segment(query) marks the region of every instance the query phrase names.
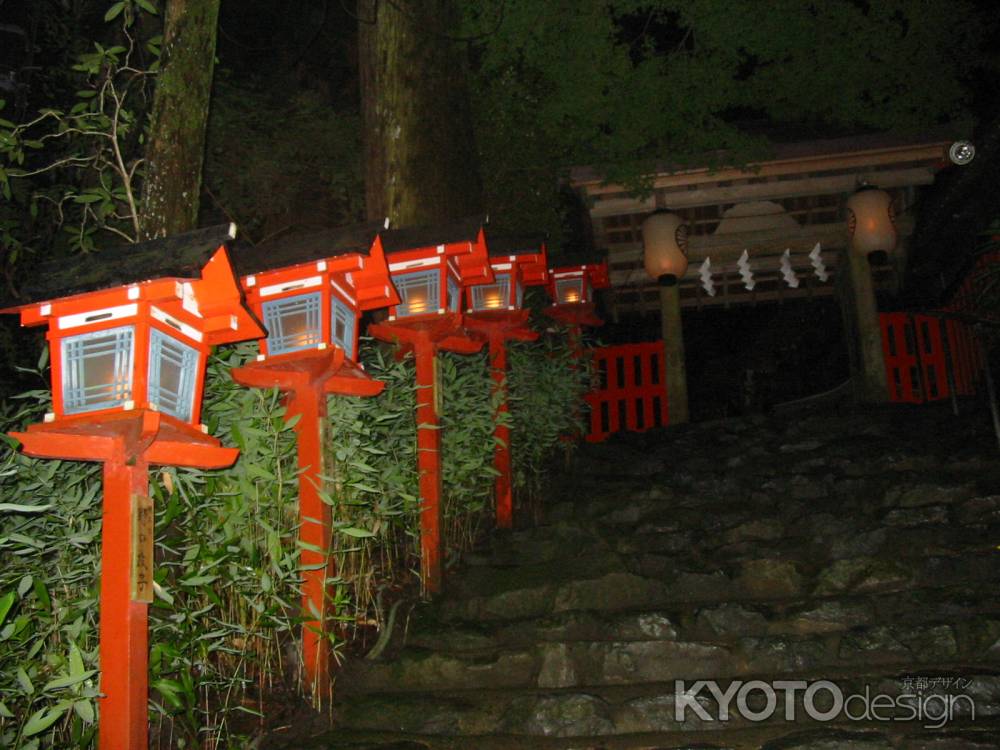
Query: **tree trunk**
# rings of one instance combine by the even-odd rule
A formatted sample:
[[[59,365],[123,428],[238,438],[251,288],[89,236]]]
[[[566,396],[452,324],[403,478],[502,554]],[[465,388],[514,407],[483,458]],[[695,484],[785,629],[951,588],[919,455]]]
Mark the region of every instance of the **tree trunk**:
[[[216,45],[217,23],[220,0],[169,0],[166,5],[161,70],[157,78],[150,136],[146,151],[146,164],[140,221],[142,239],[152,239],[196,228],[200,197],[205,138]]]
[[[465,51],[454,38],[458,15],[454,0],[358,0],[360,74],[365,135],[366,214],[373,222],[389,216],[394,226],[437,223],[483,211],[482,195],[467,86]]]

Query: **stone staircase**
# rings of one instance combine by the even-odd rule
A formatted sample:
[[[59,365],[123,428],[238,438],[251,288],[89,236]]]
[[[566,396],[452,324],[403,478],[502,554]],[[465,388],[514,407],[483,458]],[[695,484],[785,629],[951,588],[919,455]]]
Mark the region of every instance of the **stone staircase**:
[[[347,663],[337,681],[336,730],[297,746],[316,748],[663,748],[752,748],[813,750],[976,750],[1000,747],[1000,466],[995,443],[981,418],[957,419],[945,410],[886,409],[847,413],[821,412],[698,424],[582,448],[571,472],[558,478],[543,525],[495,536],[451,575],[446,597],[417,609],[399,629],[388,659]],[[781,680],[830,681],[844,695],[886,696],[866,719],[860,698],[847,705],[855,720],[835,711],[827,687],[776,691],[773,707],[766,688]],[[697,680],[714,680],[717,692],[694,685]],[[924,721],[904,719],[926,709]]]

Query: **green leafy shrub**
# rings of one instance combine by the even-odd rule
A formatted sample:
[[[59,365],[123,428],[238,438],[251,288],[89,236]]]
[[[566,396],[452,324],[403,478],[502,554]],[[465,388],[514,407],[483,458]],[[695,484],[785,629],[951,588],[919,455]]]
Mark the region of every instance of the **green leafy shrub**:
[[[15,451],[15,441],[3,434],[0,438],[0,550],[4,563],[0,568],[0,747],[29,749],[43,747],[89,747],[94,737],[97,689],[97,589],[94,575],[98,567],[101,526],[100,465],[30,459]],[[0,418],[0,429],[4,433],[41,418],[47,394],[32,393],[17,411],[8,406]]]
[[[302,693],[294,646],[299,618],[298,524],[295,439],[278,392],[239,388],[228,371],[253,359],[257,349],[243,345],[221,349],[209,362],[203,419],[223,443],[240,447],[241,457],[233,468],[215,471],[155,467],[150,473],[150,491],[156,505],[156,599],[150,610],[150,706],[154,747],[245,747],[272,693]],[[98,580],[101,518],[101,473],[99,464],[37,460],[26,457],[5,437],[0,456],[0,550],[6,563],[0,569],[0,748],[92,748],[96,729]],[[368,373],[387,384],[382,394],[372,398],[331,397],[325,431],[328,466],[324,499],[333,506],[334,608],[343,625],[331,636],[335,655],[360,626],[382,625],[387,613],[381,592],[411,585],[419,565],[419,497],[417,469],[414,368],[412,358],[397,360],[391,347],[367,343],[361,351]],[[449,560],[471,545],[492,517],[493,459],[496,394],[485,354],[467,356],[441,355],[444,517]],[[515,466],[518,488],[536,488],[553,453],[578,426],[577,400],[587,373],[574,365],[568,345],[548,338],[512,348],[510,382]],[[35,391],[0,414],[4,432],[41,419],[49,394]]]
[[[573,441],[585,432],[583,396],[590,390],[591,372],[588,359],[577,357],[570,339],[564,330],[557,329],[556,335],[544,335],[536,342],[511,342],[508,354],[509,366],[508,383],[511,413],[513,419],[511,441],[514,490],[525,500],[537,497],[556,453],[571,447]]]

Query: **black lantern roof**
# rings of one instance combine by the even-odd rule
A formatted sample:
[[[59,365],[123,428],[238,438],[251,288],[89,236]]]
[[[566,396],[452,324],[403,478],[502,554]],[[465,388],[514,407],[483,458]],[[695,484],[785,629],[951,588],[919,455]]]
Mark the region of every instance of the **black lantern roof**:
[[[546,241],[545,235],[539,233],[531,234],[507,234],[487,233],[488,254],[491,258],[525,254],[535,254],[540,253]]]
[[[594,265],[604,262],[607,258],[607,252],[594,248],[571,248],[558,254],[550,254],[549,259],[549,267],[559,267],[581,265]]]
[[[0,286],[0,309],[8,308],[162,278],[178,277],[189,278],[197,277],[217,249],[235,236],[235,226],[230,224],[210,227],[155,240],[106,248],[69,257],[48,258],[34,262],[25,261],[26,274],[17,283]]]
[[[384,230],[380,232],[384,251],[388,254],[411,249],[463,242],[475,242],[480,231],[487,223],[486,216],[473,216],[438,225],[426,225]]]
[[[231,259],[237,274],[241,276],[295,265],[315,260],[353,253],[368,255],[375,238],[382,230],[383,224],[378,222],[357,224],[336,228],[289,234],[252,246],[246,243],[238,243],[232,250]]]

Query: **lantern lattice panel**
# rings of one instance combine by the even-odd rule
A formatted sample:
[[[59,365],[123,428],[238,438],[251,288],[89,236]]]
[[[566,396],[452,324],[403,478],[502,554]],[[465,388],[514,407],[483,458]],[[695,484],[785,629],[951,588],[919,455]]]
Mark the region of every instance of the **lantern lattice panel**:
[[[355,358],[354,344],[355,340],[354,333],[356,316],[352,309],[340,299],[333,297],[331,302],[332,328],[332,339],[335,344],[343,349],[347,357],[351,359]]]
[[[583,287],[583,282],[582,278],[573,278],[571,279],[563,279],[555,281],[556,295],[556,301],[561,304],[568,303],[584,302]]]
[[[112,329],[81,334],[63,339],[62,344],[63,399],[64,409],[68,415],[120,406],[132,398],[132,378],[134,355],[134,329],[131,325]]]
[[[295,351],[315,346],[322,342],[321,308],[322,304],[320,291],[278,300],[263,302],[262,309],[265,326],[268,332],[267,343],[270,354],[277,354]]]
[[[439,273],[436,269],[403,274],[392,279],[401,300],[397,313],[397,317],[434,313],[440,309],[439,288]]]
[[[495,274],[496,284],[478,285],[472,287],[472,306],[474,310],[506,309],[509,303],[510,293],[510,278],[508,274]]]
[[[189,422],[192,416],[193,398],[199,362],[199,352],[153,328],[150,338],[150,349],[148,383],[149,402],[163,412]]]

